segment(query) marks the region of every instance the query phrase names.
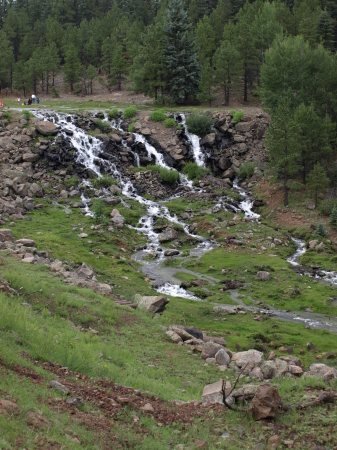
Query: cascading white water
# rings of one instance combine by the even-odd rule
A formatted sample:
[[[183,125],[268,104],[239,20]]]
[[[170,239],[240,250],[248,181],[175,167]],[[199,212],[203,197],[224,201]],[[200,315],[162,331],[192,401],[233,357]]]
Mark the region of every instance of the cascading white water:
[[[242,197],[245,199],[241,201],[239,206],[242,211],[244,211],[246,217],[250,219],[256,219],[256,220],[260,218],[260,215],[256,213],[252,210],[253,206],[253,202],[248,196],[244,189],[239,186],[237,177],[233,182],[233,188],[237,190]]]
[[[186,119],[185,115],[181,113],[180,115],[182,119],[182,125],[183,125],[185,129],[185,133],[191,145],[194,157],[195,162],[200,166],[204,166],[204,155],[201,150],[200,143],[200,138],[196,135],[188,132],[186,125]]]
[[[111,161],[104,160],[98,156],[102,149],[102,143],[97,138],[89,136],[81,129],[75,126],[74,123],[67,121],[67,116],[63,114],[54,114],[54,122],[60,126],[60,134],[69,139],[72,145],[78,151],[77,161],[100,177],[101,173],[97,163],[103,166],[105,170],[116,178],[121,186],[123,195],[138,202],[146,207],[147,213],[140,220],[138,226],[133,228],[146,236],[148,240],[148,251],[153,250],[158,251],[159,258],[155,261],[159,266],[164,259],[164,255],[160,248],[160,244],[158,234],[153,230],[154,219],[160,217],[165,219],[171,223],[179,225],[183,228],[186,234],[201,242],[197,247],[204,252],[211,250],[212,246],[210,242],[205,245],[205,239],[189,232],[188,225],[178,219],[176,215],[171,213],[167,207],[159,203],[141,197],[136,191],[130,180],[126,181],[116,167]],[[167,283],[162,287],[167,295],[176,296],[195,300],[198,298],[176,285]],[[170,169],[165,163],[163,156],[154,147],[149,144],[143,136],[136,134],[136,142],[142,142],[149,153],[154,156],[157,164]],[[85,210],[87,214],[91,214],[88,205],[88,201],[82,193],[82,200],[85,205]],[[37,112],[36,115],[41,120],[46,120],[44,114]],[[64,129],[69,130],[67,135]],[[70,130],[73,134],[68,136]],[[142,259],[142,264],[147,264]]]
[[[298,266],[300,265],[299,262],[300,257],[306,252],[305,243],[305,241],[298,239],[292,237],[291,239],[295,244],[297,248],[295,253],[286,259],[292,266]]]

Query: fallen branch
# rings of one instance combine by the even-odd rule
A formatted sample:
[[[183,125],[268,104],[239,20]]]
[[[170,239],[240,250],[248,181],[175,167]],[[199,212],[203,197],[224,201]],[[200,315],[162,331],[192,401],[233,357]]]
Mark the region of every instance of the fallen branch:
[[[328,403],[334,403],[334,402],[337,397],[337,393],[333,392],[323,392],[323,393],[318,396],[320,397],[318,397],[312,401],[306,403],[300,404],[290,405],[286,405],[282,403],[280,404],[279,408],[285,411],[289,411],[296,409],[304,409],[309,408],[315,406],[319,406]]]
[[[229,397],[232,393],[236,387],[241,375],[244,371],[248,364],[248,362],[240,371],[235,381],[235,382],[228,395],[226,397],[226,393],[225,388],[226,383],[223,379],[222,386],[222,390],[221,390],[223,398],[223,404],[229,409],[235,411],[241,412],[245,412],[248,411],[244,408],[240,408],[233,406],[228,403],[227,402],[227,397]]]

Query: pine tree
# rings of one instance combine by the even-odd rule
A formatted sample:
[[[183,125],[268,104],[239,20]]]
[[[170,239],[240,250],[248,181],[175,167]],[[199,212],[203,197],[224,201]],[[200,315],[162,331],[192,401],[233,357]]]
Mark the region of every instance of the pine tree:
[[[96,76],[96,70],[93,65],[89,65],[86,71],[86,78],[90,80],[90,92],[92,95],[92,84],[93,80]]]
[[[14,66],[14,57],[13,50],[8,39],[7,39],[4,31],[0,29],[0,62],[1,60],[0,67],[0,94],[2,88],[8,87],[8,86],[12,88],[12,81]]]
[[[218,0],[217,6],[212,12],[210,16],[210,22],[212,27],[214,31],[215,40],[215,44],[216,48],[217,48],[221,40],[222,40],[224,27],[228,22],[232,16],[231,4],[230,0]]]
[[[327,186],[328,188],[329,180],[324,169],[319,162],[315,164],[315,165],[311,172],[309,173],[308,180],[308,185],[310,189],[314,196],[315,204],[316,208],[318,204],[318,194],[321,193],[325,193]]]
[[[74,84],[78,81],[82,68],[81,64],[78,57],[78,53],[74,45],[72,43],[66,52],[65,63],[64,68],[65,78],[65,82],[70,85],[71,91],[72,93]]]
[[[327,232],[325,227],[323,223],[318,223],[314,234],[319,237],[327,238]]]
[[[204,18],[198,22],[195,32],[196,38],[196,43],[198,50],[199,60],[201,64],[208,58],[211,62],[215,49],[215,34],[210,21],[209,17],[204,16]]]
[[[202,67],[201,74],[201,80],[199,86],[200,93],[196,97],[202,102],[208,102],[211,107],[212,102],[215,98],[214,96],[214,92],[212,89],[215,83],[215,72],[213,68],[210,64],[210,58],[204,60]]]
[[[189,98],[194,99],[198,92],[198,86],[200,79],[199,67],[191,26],[188,22],[187,14],[184,8],[184,4],[183,0],[171,0],[167,12],[165,24],[163,28],[165,44],[165,59],[167,74],[167,85],[170,96],[178,103],[183,103]]]
[[[334,206],[330,215],[329,223],[331,224],[332,228],[337,229],[337,210],[336,206]]]
[[[271,166],[278,178],[283,183],[284,197],[284,206],[288,206],[289,180],[290,176],[296,175],[298,168],[297,161],[298,157],[297,148],[297,138],[298,138],[296,126],[293,120],[293,112],[289,98],[283,97],[280,101],[276,109],[271,114],[271,122],[266,137],[265,144],[269,155]]]
[[[49,81],[51,75],[52,77],[52,84],[54,87],[54,79],[57,72],[59,68],[60,63],[60,59],[59,57],[57,48],[55,43],[51,43],[48,47],[45,48],[43,53],[44,55],[44,66],[46,77],[47,95],[49,92]]]
[[[317,33],[320,41],[326,49],[332,50],[334,46],[334,24],[330,14],[326,8],[321,13],[318,19],[317,24]]]
[[[111,72],[109,78],[109,85],[112,86],[117,83],[117,89],[121,91],[121,84],[123,76],[128,73],[128,69],[126,60],[124,56],[123,49],[121,44],[117,44],[114,51],[112,62],[112,67]]]

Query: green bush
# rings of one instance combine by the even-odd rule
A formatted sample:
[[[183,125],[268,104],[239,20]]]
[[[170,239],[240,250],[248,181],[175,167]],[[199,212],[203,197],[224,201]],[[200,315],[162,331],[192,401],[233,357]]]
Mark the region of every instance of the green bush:
[[[182,170],[182,173],[186,175],[190,181],[191,180],[198,181],[209,173],[209,171],[206,167],[198,166],[198,164],[194,162],[189,162],[187,163],[186,163]]]
[[[256,164],[251,162],[247,162],[245,163],[244,163],[240,166],[238,176],[239,180],[242,181],[248,178],[251,178],[254,173],[254,170],[256,166]]]
[[[172,128],[176,126],[176,122],[175,122],[174,118],[167,118],[169,119],[165,119],[164,124],[164,126],[168,128]]]
[[[119,112],[117,108],[114,109],[109,111],[108,112],[108,116],[109,120],[116,119],[119,117]]]
[[[109,221],[108,217],[105,214],[105,205],[102,199],[94,199],[92,203],[91,210],[93,214],[94,218],[95,223],[104,223]]]
[[[11,113],[7,111],[3,113],[3,117],[5,120],[4,124],[5,124],[6,127],[10,122],[11,120]]]
[[[71,177],[66,180],[65,181],[66,186],[69,188],[73,187],[79,183],[79,179],[75,177]]]
[[[75,95],[79,95],[82,91],[82,86],[78,86],[73,92],[72,94]]]
[[[337,200],[335,199],[326,199],[322,200],[319,206],[319,210],[322,215],[329,216],[334,208],[337,207]]]
[[[117,185],[117,181],[111,177],[107,175],[104,175],[100,178],[94,178],[91,182],[93,186],[97,189],[101,188],[102,187],[108,188],[112,185]]]
[[[233,122],[240,122],[241,120],[244,116],[244,115],[243,111],[239,111],[231,110],[230,112],[233,116]]]
[[[212,131],[213,122],[212,118],[207,115],[203,114],[198,114],[194,113],[189,115],[186,119],[186,123],[187,127],[189,133],[195,134],[201,137],[202,137],[208,134]]]
[[[55,87],[56,86],[52,86],[51,93],[52,91],[52,97],[54,98],[58,98],[60,97],[59,92]]]
[[[327,232],[325,227],[323,223],[318,223],[314,234],[317,236],[325,238],[327,237]]]
[[[174,169],[167,169],[167,168],[156,165],[149,165],[148,164],[147,169],[158,173],[160,178],[164,181],[170,184],[175,184],[179,179],[179,173]]]
[[[136,121],[136,119],[134,119],[130,125],[128,127],[128,132],[133,133],[134,131],[134,125]]]
[[[177,130],[183,130],[182,124],[181,126],[180,123],[177,127]]]
[[[29,121],[29,119],[34,117],[34,115],[28,110],[22,110],[22,114],[26,116],[27,121]]]
[[[111,130],[111,125],[107,122],[105,122],[100,119],[95,119],[95,124],[98,128],[104,132],[107,132]]]
[[[133,117],[137,114],[137,108],[133,106],[132,106],[125,108],[123,115],[124,119],[127,119]]]
[[[163,111],[164,110],[156,110],[151,113],[151,120],[156,122],[160,122],[165,120],[165,115]]]
[[[329,223],[331,224],[332,228],[337,229],[337,208],[335,207],[334,207],[331,213]]]

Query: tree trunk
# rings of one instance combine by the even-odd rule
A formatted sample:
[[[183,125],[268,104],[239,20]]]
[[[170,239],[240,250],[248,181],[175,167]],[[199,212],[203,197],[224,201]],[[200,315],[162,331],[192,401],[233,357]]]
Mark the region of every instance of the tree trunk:
[[[46,72],[46,93],[48,96],[49,90],[49,72]]]
[[[318,190],[316,187],[315,192],[315,208],[317,208],[318,202]]]
[[[70,82],[71,93],[72,91],[73,93],[73,82]]]
[[[121,72],[119,72],[118,75],[118,91],[122,90],[121,89]]]
[[[284,205],[285,207],[288,206],[288,188],[287,184],[288,178],[287,170],[285,170],[284,175]]]
[[[303,163],[302,177],[302,181],[305,186],[306,182],[306,163],[304,158],[303,156],[302,165]]]
[[[24,98],[26,96],[25,87],[23,87],[23,92],[24,96],[23,94]]]
[[[248,100],[248,73],[247,69],[245,69],[244,76],[244,102],[247,102]]]
[[[91,96],[92,94],[92,88],[93,80],[91,78]]]

